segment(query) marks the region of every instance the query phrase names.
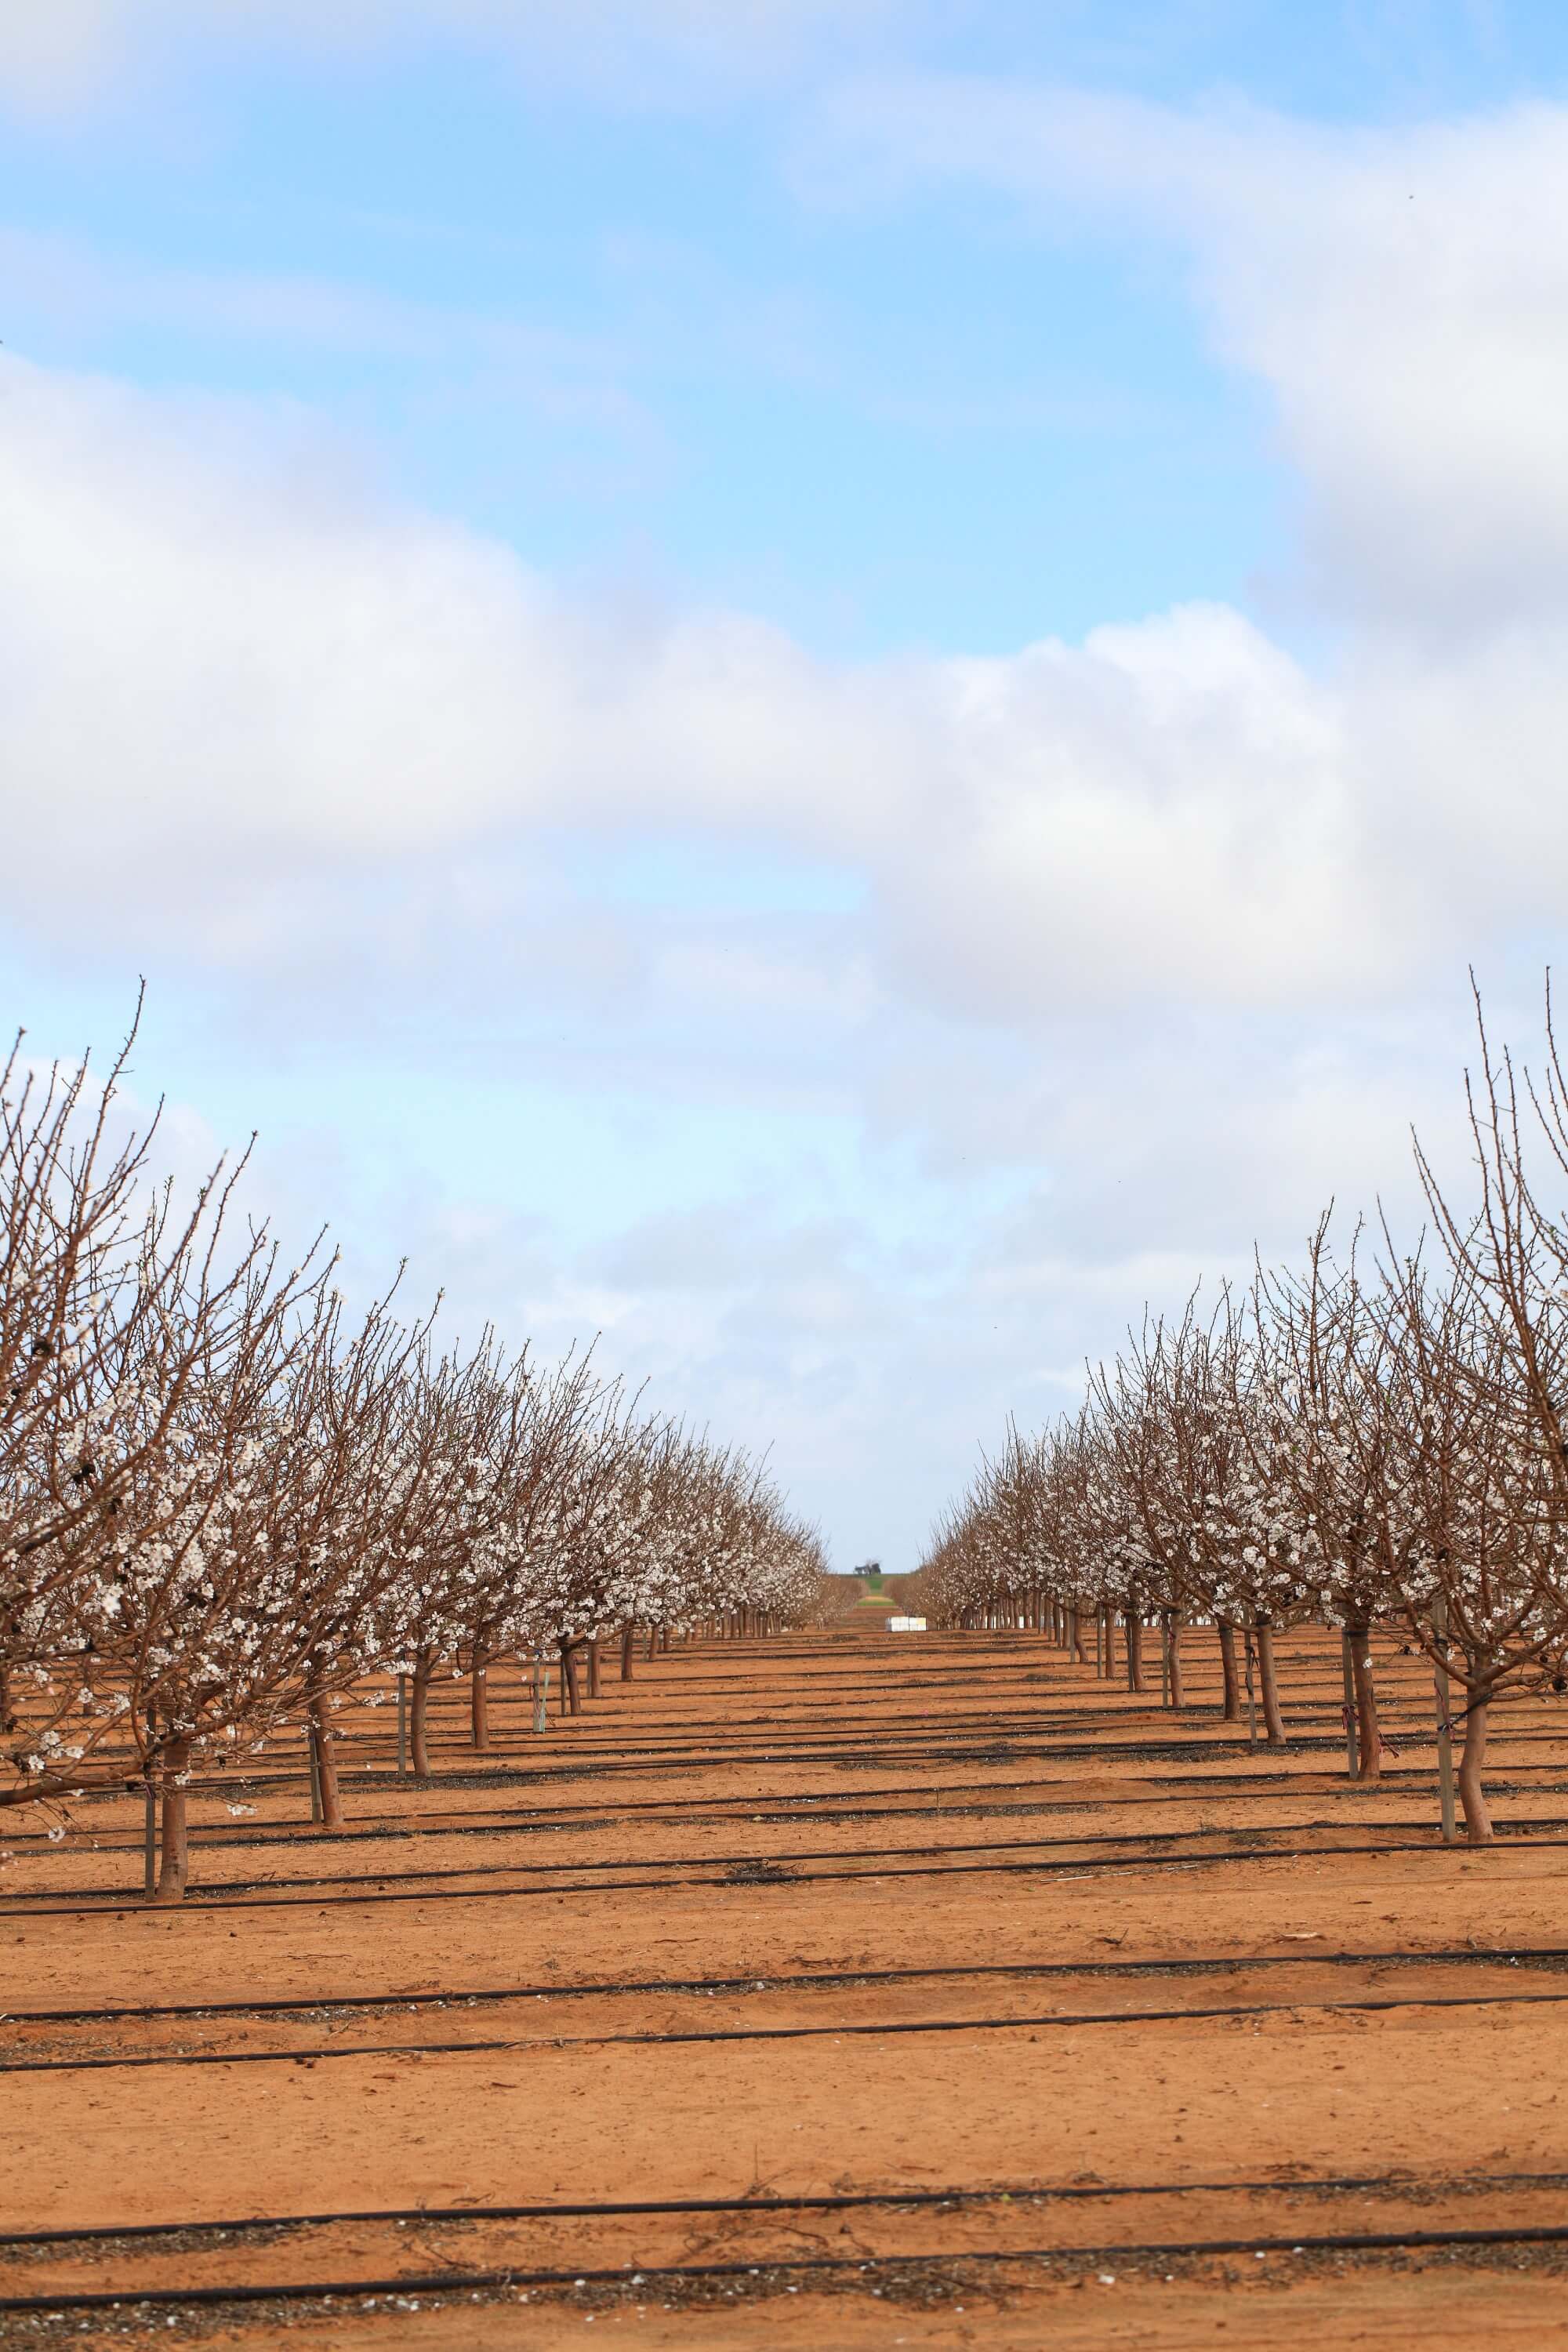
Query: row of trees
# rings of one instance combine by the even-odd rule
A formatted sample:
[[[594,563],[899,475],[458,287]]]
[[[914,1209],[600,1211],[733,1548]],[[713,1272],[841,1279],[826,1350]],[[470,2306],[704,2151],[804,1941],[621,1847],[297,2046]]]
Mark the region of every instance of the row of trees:
[[[1547,996],[1545,1061],[1535,1077],[1480,1039],[1479,1073],[1467,1091],[1480,1185],[1468,1211],[1455,1210],[1417,1146],[1431,1223],[1416,1252],[1402,1255],[1384,1223],[1335,1256],[1325,1217],[1297,1270],[1266,1271],[1170,1320],[1149,1319],[1115,1359],[1094,1370],[1079,1413],[1033,1440],[1015,1432],[938,1529],[920,1581],[920,1607],[949,1625],[1055,1619],[1081,1659],[1087,1622],[1101,1655],[1121,1620],[1130,1686],[1142,1688],[1142,1629],[1158,1623],[1166,1687],[1183,1704],[1182,1632],[1196,1619],[1215,1628],[1227,1720],[1238,1717],[1237,1634],[1256,1657],[1267,1738],[1277,1747],[1287,1738],[1274,1646],[1280,1628],[1318,1622],[1345,1633],[1360,1779],[1376,1781],[1382,1748],[1369,1639],[1380,1625],[1430,1659],[1464,1728],[1458,1785],[1470,1840],[1492,1837],[1481,1781],[1489,1708],[1500,1697],[1568,1685],[1568,1223],[1545,1207],[1543,1185],[1568,1172],[1568,1088]]]
[[[504,1352],[491,1333],[468,1349],[438,1344],[433,1317],[400,1317],[390,1294],[354,1314],[335,1286],[336,1262],[320,1243],[293,1265],[264,1229],[237,1234],[238,1165],[219,1166],[186,1205],[151,1180],[156,1121],[117,1142],[124,1051],[101,1086],[86,1070],[30,1067],[17,1043],[0,1082],[0,1807],[155,1779],[162,1792],[162,1899],[178,1900],[186,1873],[185,1790],[194,1768],[216,1769],[308,1724],[325,1825],[342,1825],[331,1717],[348,1690],[380,1672],[409,1677],[415,1770],[428,1769],[426,1712],[432,1675],[458,1664],[472,1678],[474,1741],[487,1745],[486,1674],[500,1657],[558,1658],[567,1703],[576,1706],[581,1650],[618,1633],[628,1675],[633,1634],[716,1622],[754,1630],[810,1616],[821,1604],[824,1566],[816,1535],[791,1517],[758,1464],[647,1410],[580,1353],[548,1366]]]

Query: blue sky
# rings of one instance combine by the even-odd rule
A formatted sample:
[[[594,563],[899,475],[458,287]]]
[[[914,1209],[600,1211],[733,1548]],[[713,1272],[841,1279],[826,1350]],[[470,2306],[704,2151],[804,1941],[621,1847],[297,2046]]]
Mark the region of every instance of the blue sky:
[[[0,769],[12,853],[0,877],[0,992],[46,1055],[110,1036],[142,971],[152,988],[138,1081],[173,1102],[172,1147],[188,1158],[260,1129],[257,1185],[285,1224],[329,1220],[365,1283],[404,1254],[466,1330],[488,1315],[547,1347],[600,1328],[606,1357],[722,1433],[763,1444],[839,1557],[912,1564],[931,1517],[1008,1410],[1035,1422],[1071,1402],[1083,1356],[1197,1278],[1298,1241],[1323,1198],[1409,1197],[1407,1122],[1452,1145],[1468,959],[1524,1036],[1559,923],[1568,827],[1560,769],[1568,623],[1568,19],[1505,0],[1195,0],[1028,7],[998,0],[62,0],[0,27]]]
[[[971,205],[858,216],[811,192],[791,148],[806,138],[799,94],[756,93],[714,112],[626,113],[438,49],[412,67],[308,75],[297,62],[220,76],[199,123],[195,91],[103,121],[89,169],[52,126],[12,147],[3,173],[9,224],[84,245],[111,284],[74,303],[46,254],[16,303],[31,354],[110,367],[139,382],[291,397],[333,421],[402,491],[506,536],[552,571],[764,610],[823,648],[853,654],[923,645],[1003,650],[1044,629],[1078,633],[1107,615],[1194,593],[1237,594],[1270,541],[1267,417],[1203,351],[1185,302],[1148,255],[1068,245],[1047,253],[1005,216]]]

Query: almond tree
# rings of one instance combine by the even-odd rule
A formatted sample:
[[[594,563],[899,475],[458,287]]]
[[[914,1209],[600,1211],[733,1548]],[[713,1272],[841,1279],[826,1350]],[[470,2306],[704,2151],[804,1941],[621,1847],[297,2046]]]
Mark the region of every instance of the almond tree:
[[[398,1322],[389,1296],[352,1316],[319,1245],[289,1267],[262,1229],[229,1240],[237,1168],[220,1164],[187,1211],[150,1187],[153,1128],[111,1146],[123,1051],[101,1088],[77,1072],[33,1072],[15,1050],[0,1088],[0,1754],[11,1771],[0,1805],[142,1780],[163,1791],[159,1900],[178,1901],[187,1878],[189,1780],[306,1727],[327,1831],[344,1825],[331,1718],[348,1692],[388,1668],[414,1673],[416,1768],[428,1769],[426,1699],[436,1664],[468,1656],[477,1744],[485,1744],[484,1678],[490,1658],[555,1643],[576,1705],[575,1653],[614,1627],[681,1629],[715,1612],[757,1631],[820,1615],[831,1592],[816,1532],[792,1520],[768,1479],[747,1458],[647,1416],[575,1354],[552,1371],[504,1359],[489,1333],[473,1352],[435,1352],[429,1321]]]
[[[112,1659],[141,1733],[145,1768],[159,1764],[163,1793],[159,1899],[179,1900],[186,1876],[185,1789],[196,1757],[220,1768],[229,1752],[255,1749],[291,1724],[307,1725],[327,1831],[343,1827],[331,1717],[336,1699],[380,1664],[379,1618],[405,1563],[416,1471],[399,1407],[426,1331],[395,1323],[384,1301],[352,1323],[341,1296],[319,1282],[290,1314],[269,1324],[269,1349],[247,1361],[244,1380],[216,1379],[197,1391],[177,1434],[183,1510],[171,1521],[155,1484],[126,1503],[113,1569]]]
[[[115,1148],[109,1134],[130,1038],[100,1089],[89,1087],[87,1068],[28,1072],[15,1051],[0,1083],[0,1211],[5,1243],[0,1267],[0,1750],[16,1778],[0,1787],[0,1805],[26,1802],[82,1785],[86,1767],[124,1777],[126,1762],[110,1763],[107,1733],[134,1727],[138,1769],[149,1760],[127,1689],[113,1683],[125,1663],[121,1568],[128,1541],[170,1541],[201,1493],[205,1471],[188,1439],[217,1394],[239,1394],[270,1376],[281,1320],[310,1287],[310,1270],[284,1271],[264,1232],[252,1231],[230,1249],[226,1223],[241,1168],[219,1164],[184,1211],[168,1187],[150,1192],[148,1159],[156,1122]]]
[[[1290,1426],[1290,1441],[1275,1446],[1268,1459],[1282,1493],[1289,1496],[1304,1528],[1300,1557],[1325,1622],[1342,1629],[1348,1650],[1357,1730],[1358,1780],[1371,1786],[1380,1779],[1382,1745],[1370,1654],[1371,1628],[1394,1606],[1394,1580],[1408,1551],[1411,1533],[1405,1474],[1391,1448],[1393,1432],[1386,1403],[1391,1367],[1382,1282],[1363,1285],[1355,1240],[1342,1268],[1330,1258],[1326,1216],[1311,1236],[1306,1271],[1300,1278],[1282,1273],[1263,1279],[1271,1311],[1270,1376]]]
[[[1152,1603],[1158,1611],[1171,1705],[1184,1706],[1180,1636],[1184,1615],[1211,1602],[1206,1585],[1195,1571],[1203,1556],[1192,1523],[1206,1498],[1189,1492],[1194,1431],[1184,1391],[1193,1352],[1194,1308],[1190,1301],[1184,1318],[1170,1330],[1159,1320],[1149,1321],[1112,1368],[1099,1367],[1090,1380],[1100,1440],[1112,1460],[1122,1522],[1121,1550],[1129,1570],[1128,1658],[1130,1688],[1142,1688],[1139,1636],[1142,1612]]]
[[[1407,1280],[1399,1292],[1400,1353],[1419,1362],[1436,1402],[1439,1429],[1458,1414],[1467,1442],[1450,1446],[1453,1495],[1436,1501],[1438,1446],[1428,1447],[1421,1498],[1430,1519],[1432,1591],[1448,1622],[1436,1628],[1416,1611],[1416,1633],[1467,1696],[1460,1783],[1470,1839],[1483,1843],[1492,1834],[1480,1784],[1490,1706],[1500,1696],[1524,1688],[1568,1689],[1568,1577],[1563,1556],[1568,1514],[1568,1218],[1545,1207],[1542,1189],[1568,1174],[1568,1085],[1547,982],[1544,1063],[1538,1079],[1518,1072],[1510,1050],[1491,1047],[1479,991],[1475,992],[1479,1066],[1464,1080],[1479,1187],[1479,1206],[1468,1215],[1452,1206],[1418,1142],[1415,1156],[1439,1241],[1448,1258],[1455,1295],[1447,1316],[1431,1326]]]
[[[1241,1711],[1235,1633],[1241,1615],[1242,1556],[1255,1536],[1250,1509],[1252,1465],[1236,1408],[1244,1385],[1240,1328],[1229,1291],[1223,1288],[1213,1314],[1201,1321],[1195,1299],[1189,1301],[1179,1324],[1166,1335],[1163,1406],[1168,1423],[1165,1465],[1168,1509],[1183,1559],[1183,1579],[1196,1605],[1214,1618],[1221,1660],[1223,1720],[1239,1722]]]
[[[415,1774],[428,1775],[427,1702],[430,1679],[438,1660],[454,1653],[476,1614],[475,1591],[487,1576],[486,1546],[504,1519],[502,1496],[527,1394],[526,1367],[505,1368],[488,1332],[471,1356],[451,1351],[437,1357],[427,1345],[409,1368],[401,1409],[413,1465],[406,1525],[398,1575],[378,1605],[379,1646],[389,1655],[395,1673],[413,1679],[412,1744]]]
[[[504,1367],[488,1337],[470,1366],[447,1365],[422,1399],[421,1418],[429,1426],[424,1442],[438,1456],[461,1464],[461,1492],[430,1538],[409,1579],[398,1640],[412,1675],[414,1765],[417,1774],[428,1774],[427,1704],[431,1678],[439,1663],[467,1650],[470,1680],[470,1731],[476,1748],[489,1748],[488,1677],[491,1663],[524,1642],[530,1569],[601,1386],[585,1361],[573,1357],[554,1370],[542,1370],[524,1357]]]

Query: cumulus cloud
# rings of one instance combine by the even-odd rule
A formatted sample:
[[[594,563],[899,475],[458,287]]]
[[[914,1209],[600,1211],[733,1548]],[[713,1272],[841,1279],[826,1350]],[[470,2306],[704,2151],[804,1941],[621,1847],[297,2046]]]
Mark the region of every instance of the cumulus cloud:
[[[714,1181],[695,1216],[653,1214],[588,1246],[483,1209],[431,1209],[423,1260],[473,1307],[552,1339],[603,1324],[608,1349],[733,1430],[763,1423],[847,1517],[869,1478],[901,1493],[910,1464],[959,1475],[976,1429],[1055,1407],[1079,1350],[1113,1344],[1127,1313],[1264,1245],[1290,1249],[1327,1193],[1408,1203],[1407,1116],[1462,1165],[1450,1080],[1464,1043],[1456,975],[1559,919],[1568,853],[1560,745],[1568,729],[1568,476],[1557,425],[1564,373],[1562,121],[1552,110],[1374,136],[947,83],[859,89],[832,126],[837,182],[980,181],[1057,229],[1072,208],[1184,243],[1216,347],[1271,389],[1333,646],[1312,669],[1240,611],[1198,604],[989,658],[826,663],[754,614],[620,607],[559,589],[500,542],[389,497],[308,418],[287,410],[157,394],[0,361],[0,762],[11,804],[0,903],[13,925],[124,963],[149,940],[278,990],[309,973],[313,1023],[434,987],[585,1006],[598,1042],[561,1084],[679,1083],[688,1098],[747,1103],[763,1039],[813,1108],[858,1113],[884,1160],[914,1137],[921,1171],[891,1208],[869,1158],[855,1213],[788,1167]],[[703,843],[741,866],[775,855],[858,879],[836,909],[665,913],[593,883],[600,844]],[[638,1022],[668,1016],[656,1076]]]
[[[1498,929],[1550,918],[1568,864],[1568,797],[1559,788],[1568,629],[1568,470],[1557,422],[1568,394],[1568,250],[1553,231],[1568,194],[1563,111],[1542,108],[1469,123],[1338,135],[1247,111],[1195,117],[1128,101],[932,79],[858,85],[818,124],[816,167],[896,183],[978,179],[1058,227],[1068,205],[1185,241],[1220,348],[1269,383],[1301,483],[1303,520],[1338,641],[1315,676],[1237,610],[1199,604],[990,659],[826,664],[761,617],[731,611],[626,611],[563,594],[501,544],[379,493],[305,417],[0,364],[0,600],[6,680],[0,743],[24,794],[20,845],[34,871],[67,856],[111,939],[156,904],[170,932],[237,960],[277,951],[293,906],[319,934],[439,940],[455,909],[465,956],[505,933],[563,833],[702,836],[840,864],[868,887],[859,930],[886,992],[984,1018],[1128,1002],[1277,1004],[1399,994],[1458,946],[1482,954]],[[613,988],[645,970],[617,916],[578,928],[575,961]]]
[[[1440,635],[1568,609],[1568,447],[1560,430],[1568,388],[1568,106],[1532,102],[1473,119],[1376,129],[1331,130],[1241,106],[1190,111],[1069,89],[929,76],[859,82],[826,100],[797,163],[803,181],[841,202],[866,202],[954,183],[987,188],[1024,206],[1046,236],[1093,219],[1185,247],[1218,350],[1269,385],[1285,445],[1304,482],[1304,523],[1335,613]]]
[[[106,935],[131,939],[153,908],[172,935],[226,958],[286,951],[279,893],[337,894],[340,929],[376,923],[390,875],[416,877],[431,916],[448,886],[468,953],[483,900],[462,877],[482,858],[499,928],[531,849],[569,831],[704,834],[839,863],[864,875],[888,984],[982,1012],[1026,1014],[1068,990],[1089,1003],[1161,993],[1249,1001],[1398,976],[1411,948],[1391,898],[1373,922],[1338,704],[1237,613],[1202,607],[993,660],[826,665],[763,620],[726,611],[626,614],[565,599],[497,541],[379,498],[289,415],[142,395],[5,361],[0,371],[0,628],[5,650],[0,748],[19,806],[13,911],[38,908],[31,877],[67,862]]]

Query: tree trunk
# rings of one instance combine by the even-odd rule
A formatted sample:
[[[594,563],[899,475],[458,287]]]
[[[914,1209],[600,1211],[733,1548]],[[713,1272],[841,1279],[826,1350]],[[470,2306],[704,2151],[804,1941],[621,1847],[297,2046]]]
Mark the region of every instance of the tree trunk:
[[[635,1629],[629,1622],[623,1628],[621,1645],[620,1677],[621,1681],[631,1681],[634,1677],[634,1660]]]
[[[578,1678],[575,1643],[563,1642],[560,1645],[562,1683],[562,1713],[575,1717],[580,1711],[581,1703]]]
[[[1142,1694],[1145,1688],[1142,1667],[1142,1627],[1141,1617],[1136,1610],[1129,1610],[1124,1614],[1126,1647],[1127,1685],[1130,1693]]]
[[[411,1685],[410,1707],[410,1738],[413,1772],[417,1779],[428,1779],[430,1775],[428,1743],[428,1696],[434,1660],[428,1653],[421,1653],[416,1656]]]
[[[333,1734],[322,1701],[319,1699],[310,1703],[309,1709],[310,1734],[315,1757],[321,1805],[321,1828],[330,1832],[339,1832],[346,1828],[338,1780]]]
[[[1255,1629],[1260,1695],[1265,1720],[1267,1743],[1270,1748],[1283,1748],[1286,1738],[1279,1698],[1271,1624],[1259,1622]]]
[[[1082,1625],[1081,1612],[1075,1607],[1070,1612],[1071,1644],[1076,1663],[1086,1665],[1089,1662]]]
[[[656,1655],[658,1636],[657,1627],[649,1626],[646,1656],[647,1662],[651,1662]],[[725,1629],[721,1622],[720,1631],[720,1637],[723,1638]]]
[[[1381,1743],[1370,1654],[1370,1630],[1364,1626],[1347,1628],[1352,1675],[1352,1687],[1359,1746],[1358,1784],[1376,1784],[1380,1779]]]
[[[1104,1629],[1105,1649],[1105,1679],[1113,1679],[1115,1673],[1115,1640],[1116,1616],[1113,1609],[1106,1607],[1101,1612]]]
[[[600,1696],[600,1665],[598,1643],[596,1636],[586,1643],[588,1672],[587,1696],[592,1699]]]
[[[1486,1755],[1490,1694],[1489,1684],[1467,1692],[1464,1739],[1458,1778],[1468,1842],[1474,1845],[1493,1843],[1494,1832],[1481,1782]]]
[[[1223,1719],[1226,1722],[1239,1722],[1241,1718],[1241,1705],[1236,1651],[1235,1629],[1227,1622],[1219,1620],[1217,1628],[1221,1654],[1223,1686]]]
[[[1182,1709],[1185,1705],[1181,1654],[1182,1622],[1177,1612],[1173,1611],[1166,1613],[1166,1635],[1169,1664],[1170,1703],[1173,1709]]]
[[[470,1701],[471,1743],[475,1750],[487,1751],[490,1745],[488,1704],[488,1651],[483,1643],[476,1640],[471,1653],[470,1666]]]
[[[183,1899],[188,1877],[188,1833],[186,1791],[184,1776],[188,1768],[190,1751],[187,1740],[174,1740],[165,1750],[162,1762],[161,1811],[161,1860],[153,1903],[162,1906],[178,1905]]]

